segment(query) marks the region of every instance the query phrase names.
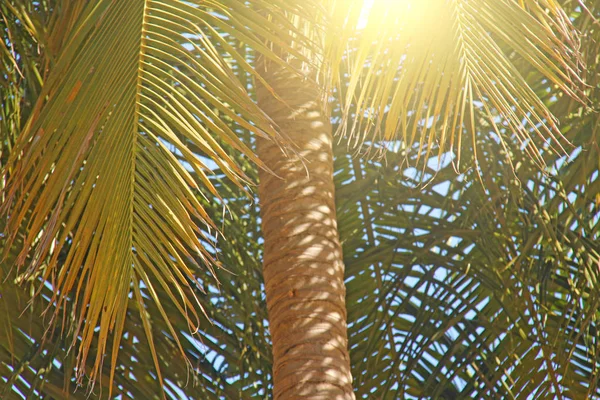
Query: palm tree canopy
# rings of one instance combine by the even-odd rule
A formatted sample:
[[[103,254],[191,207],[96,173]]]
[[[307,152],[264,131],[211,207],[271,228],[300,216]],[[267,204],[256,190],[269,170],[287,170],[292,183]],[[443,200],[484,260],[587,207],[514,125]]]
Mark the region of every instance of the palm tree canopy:
[[[264,41],[290,34],[289,15],[311,16],[303,2],[217,1],[200,7],[178,1],[60,3],[47,16],[18,1],[3,4],[2,13],[16,38],[3,41],[3,65],[17,84],[4,86],[18,95],[4,97],[2,127],[2,149],[10,149],[10,161],[3,150],[3,209],[8,215],[6,257],[20,266],[18,281],[29,281],[44,300],[51,319],[60,327],[67,318],[76,321],[72,339],[55,350],[82,374],[87,364],[92,378],[106,375],[103,384],[115,379],[133,391],[134,382],[116,371],[119,350],[135,354],[133,337],[147,337],[152,351],[137,375],[152,377],[151,369],[178,350],[197,362],[192,367],[216,377],[219,368],[195,354],[196,342],[181,334],[198,325],[197,312],[203,309],[218,326],[203,326],[200,335],[228,337],[230,351],[210,343],[209,347],[232,362],[242,354],[254,353],[244,377],[256,376],[270,356],[256,357],[266,340],[258,333],[248,333],[251,350],[239,349],[237,341],[253,323],[241,315],[253,306],[222,314],[209,298],[218,298],[200,277],[202,268],[214,265],[217,221],[227,224],[233,243],[221,242],[224,266],[246,277],[255,275],[251,259],[259,255],[258,233],[250,229],[254,248],[248,251],[247,232],[220,218],[220,210],[227,205],[236,222],[257,219],[244,211],[242,186],[254,177],[253,164],[234,155],[241,151],[258,164],[248,132],[284,141],[251,98],[247,78],[256,76],[248,62],[246,45],[276,60]],[[495,226],[485,226],[486,219],[506,217],[500,204],[480,216],[444,214],[447,236],[416,208],[402,217],[393,213],[421,203],[461,209],[485,200],[464,175],[459,181],[448,167],[434,173],[438,182],[449,181],[461,196],[451,202],[432,189],[409,191],[411,197],[397,198],[405,186],[398,166],[406,155],[389,156],[390,169],[382,169],[375,160],[352,161],[344,147],[339,147],[337,176],[342,202],[339,211],[348,266],[350,304],[371,303],[369,315],[356,311],[350,315],[358,382],[391,394],[399,381],[416,396],[433,381],[451,391],[456,389],[451,372],[473,363],[471,359],[446,357],[440,349],[463,351],[467,339],[486,343],[522,335],[545,350],[551,341],[523,315],[508,315],[509,306],[499,301],[517,287],[530,288],[518,271],[550,264],[544,291],[557,299],[560,309],[551,309],[547,318],[559,318],[553,335],[569,334],[573,358],[581,359],[576,374],[593,377],[595,361],[575,344],[588,341],[595,323],[590,304],[579,305],[568,293],[584,291],[593,299],[594,226],[588,227],[584,234],[557,231],[541,216],[562,211],[563,227],[574,218],[563,201],[536,205],[531,196],[516,200],[506,228],[520,230],[521,209],[536,211],[541,217],[526,236],[505,236],[505,242],[493,242]],[[565,121],[576,106],[547,98],[558,87],[581,98],[576,79],[579,59],[571,53],[574,39],[569,21],[554,2],[480,2],[488,18],[482,22],[466,11],[461,16],[474,26],[467,33],[481,35],[517,15],[530,21],[536,35],[517,23],[503,37],[489,36],[489,47],[480,46],[481,36],[465,38],[473,61],[460,64],[450,56],[418,52],[402,61],[403,44],[379,41],[391,51],[367,51],[374,38],[351,39],[352,22],[325,56],[349,61],[335,73],[335,61],[324,63],[340,78],[335,84],[343,106],[338,113],[340,131],[350,137],[349,118],[358,116],[355,130],[366,128],[368,140],[394,138],[399,131],[407,143],[420,143],[411,160],[425,159],[454,147],[459,155],[479,153],[496,161],[510,153],[520,161],[518,136],[551,132],[549,106]],[[580,208],[594,214],[581,179],[592,176],[581,156],[564,179],[565,196],[577,190]],[[522,182],[534,181],[533,196],[552,196],[556,183],[522,159]],[[500,203],[505,189],[499,163],[488,163],[490,199]],[[367,378],[371,354],[394,360],[395,367],[377,378]],[[464,307],[443,296],[434,266],[444,266],[454,278],[443,289],[454,289]],[[406,363],[395,345],[401,338],[419,356],[408,366],[416,375],[395,373]],[[517,245],[522,256],[507,264],[484,261],[492,241],[497,248],[499,259]],[[457,374],[467,383],[499,366],[488,364],[488,350],[481,350],[479,371]],[[591,117],[586,117],[569,138],[576,146],[590,141]],[[513,307],[527,316],[538,310],[536,288]],[[234,297],[251,305],[261,288],[255,277]],[[447,240],[477,222],[480,239],[469,236],[453,247]],[[529,387],[471,386],[482,393],[521,393]],[[512,362],[508,350],[489,345],[490,353],[498,356],[507,371],[522,364]],[[502,72],[493,83],[484,80],[491,75],[484,67],[510,70],[518,84],[514,89]],[[489,328],[485,337],[478,328],[505,312],[506,326]],[[539,249],[547,240],[551,255],[527,258],[527,248]],[[38,324],[31,336],[52,338],[60,333]],[[459,140],[464,124],[453,118],[467,118],[473,143]],[[503,149],[481,138],[491,132],[505,138]],[[401,237],[409,225],[428,232],[418,247],[417,232]],[[17,110],[24,92],[29,102],[23,109],[28,118],[23,125]],[[507,125],[481,122],[489,115],[508,117]],[[431,330],[440,326],[461,330],[439,338]],[[593,256],[573,258],[568,249],[579,249],[578,243]],[[28,348],[27,337],[16,339],[11,332],[11,347]],[[173,383],[185,381],[182,369],[167,372]],[[533,120],[532,126],[515,128],[513,116]],[[62,351],[74,343],[80,348],[77,360]],[[233,294],[237,288],[229,276],[220,289]],[[402,287],[405,274],[417,280],[414,287]],[[60,399],[60,382],[45,386]],[[536,157],[551,165],[554,157],[541,151]],[[45,50],[40,64],[31,42]],[[420,121],[434,116],[439,131]],[[474,325],[468,311],[481,315],[481,326]],[[112,354],[110,368],[101,365],[104,353]],[[27,293],[13,288],[15,298],[27,299]],[[368,342],[364,337],[367,326],[382,327],[371,331]],[[429,69],[418,69],[429,58],[435,62]],[[52,363],[52,357],[38,354],[38,361]],[[534,353],[529,372],[539,367]],[[441,323],[419,324],[435,316]],[[397,255],[408,251],[414,252],[409,260]],[[97,351],[91,362],[86,359],[91,348]],[[220,387],[224,379],[203,384]],[[515,73],[529,63],[528,74]],[[439,308],[420,308],[427,301]],[[434,366],[424,352],[438,360]],[[492,66],[479,60],[498,60]],[[474,306],[492,298],[481,309]],[[516,6],[528,6],[529,15]],[[466,250],[474,243],[478,251]],[[535,12],[546,7],[551,13]]]

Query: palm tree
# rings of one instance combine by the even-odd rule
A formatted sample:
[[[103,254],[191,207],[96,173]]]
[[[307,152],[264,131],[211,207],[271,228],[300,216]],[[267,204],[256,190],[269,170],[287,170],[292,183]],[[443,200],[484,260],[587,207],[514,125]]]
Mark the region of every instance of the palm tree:
[[[282,66],[268,65],[261,70],[264,79],[279,98],[274,97],[265,87],[258,87],[258,104],[271,117],[282,132],[298,147],[297,154],[286,156],[273,141],[258,138],[257,147],[258,155],[270,171],[261,171],[258,190],[261,208],[262,227],[265,243],[263,269],[271,335],[273,342],[273,360],[274,398],[354,399],[347,338],[343,257],[337,227],[333,178],[332,127],[321,100],[322,95],[316,83],[308,82]]]
[[[349,58],[348,85],[338,90],[345,92],[340,124],[342,133],[358,136],[357,144],[367,140],[395,140],[400,134],[406,147],[418,141],[418,152],[426,148],[425,159],[429,159],[435,140],[439,157],[461,141],[465,105],[474,120],[474,100],[482,101],[502,143],[504,138],[494,120],[499,115],[507,118],[509,126],[525,141],[530,141],[530,133],[518,125],[525,119],[539,135],[544,133],[553,141],[559,139],[553,133],[554,118],[524,81],[489,32],[499,36],[567,93],[578,96],[573,86],[578,69],[576,54],[571,51],[575,41],[569,30],[560,27],[571,25],[558,5],[540,6],[536,1],[527,2],[532,15],[526,14],[517,2],[480,1],[473,4],[442,0],[430,2],[395,2],[407,8],[392,9],[394,2],[378,2],[373,8],[365,29]],[[319,74],[324,70],[336,76],[338,58],[348,34],[359,22],[356,18],[363,2],[331,2],[332,14],[345,22],[338,39],[324,38],[317,31],[312,41],[324,47],[317,54],[323,53],[332,58],[319,69],[288,54],[282,55],[305,74],[300,75],[272,62],[259,65],[266,86],[257,87],[258,104],[298,149],[298,155],[286,156],[272,141],[258,139],[258,155],[269,170],[260,174],[259,194],[265,247],[264,276],[273,346],[274,398],[319,398],[354,399],[347,346],[344,264],[337,226],[333,177],[332,126],[324,102],[323,89],[316,83],[328,79]],[[543,162],[537,146],[524,146],[531,156]],[[370,66],[361,82],[360,74],[365,64]],[[427,23],[424,28],[414,21],[417,16]],[[562,45],[553,28],[564,35]],[[521,20],[521,25],[506,22],[516,18]],[[514,99],[521,99],[521,104],[514,110]],[[458,164],[462,154],[458,144]],[[417,127],[422,127],[417,140]],[[551,13],[543,14],[546,6]]]
[[[252,115],[256,119],[255,124],[264,128],[263,130],[275,137],[278,135],[274,129],[269,126],[270,120],[255,107],[250,99],[239,90],[234,93],[238,96],[232,99],[232,94],[229,94],[228,90],[233,90],[232,87],[227,87],[227,89],[217,92],[221,96],[229,95],[226,101],[237,113],[232,113],[229,108],[218,104],[210,103],[211,97],[208,97],[210,94],[215,95],[215,91],[207,94],[206,88],[209,87],[213,90],[218,89],[217,82],[212,79],[212,75],[207,77],[194,76],[199,80],[193,88],[209,98],[194,97],[195,94],[185,86],[194,84],[194,80],[186,80],[185,76],[191,73],[189,64],[178,65],[181,60],[168,59],[172,62],[168,63],[170,69],[167,72],[173,74],[175,78],[169,77],[172,80],[165,80],[170,84],[170,89],[166,89],[160,85],[160,81],[155,74],[160,74],[159,68],[156,68],[159,65],[166,69],[165,60],[160,59],[169,55],[160,50],[166,48],[175,51],[173,45],[164,45],[164,47],[155,47],[147,43],[156,43],[156,38],[169,33],[167,27],[162,26],[160,32],[155,32],[147,29],[148,35],[144,37],[146,42],[141,44],[149,49],[147,58],[144,60],[147,64],[145,72],[148,76],[143,76],[140,79],[142,87],[148,91],[148,98],[144,97],[144,102],[140,102],[140,109],[138,112],[141,117],[140,126],[144,127],[141,131],[139,140],[142,151],[138,151],[140,166],[140,181],[149,188],[139,188],[142,201],[134,204],[152,205],[152,207],[148,207],[151,211],[143,209],[134,216],[142,222],[138,222],[140,225],[132,231],[137,233],[134,249],[127,250],[142,259],[146,253],[146,259],[134,263],[134,270],[137,278],[132,281],[143,281],[144,284],[132,284],[138,301],[136,308],[139,313],[139,326],[149,339],[151,345],[153,340],[155,340],[152,353],[153,362],[158,365],[158,351],[156,350],[160,335],[152,334],[156,317],[152,318],[153,324],[150,324],[148,314],[143,311],[147,309],[155,312],[152,315],[160,316],[162,313],[170,316],[161,323],[161,328],[157,332],[169,332],[177,345],[179,343],[182,349],[188,347],[178,339],[180,335],[177,332],[182,332],[178,329],[180,322],[171,321],[177,307],[185,312],[186,306],[194,306],[188,302],[184,296],[181,300],[178,296],[186,293],[185,287],[191,285],[190,282],[179,278],[186,272],[184,261],[192,261],[181,255],[190,256],[189,248],[193,248],[195,235],[203,234],[207,236],[212,233],[205,230],[199,233],[188,232],[188,228],[193,225],[192,223],[200,220],[206,220],[206,214],[195,215],[191,213],[186,217],[185,210],[199,209],[198,205],[201,204],[196,199],[196,194],[188,190],[184,184],[181,188],[173,190],[167,184],[176,181],[175,178],[187,178],[187,182],[198,180],[199,182],[204,182],[209,188],[218,187],[212,180],[203,175],[203,168],[199,165],[194,153],[203,153],[215,158],[219,168],[226,176],[234,176],[236,172],[240,174],[243,169],[236,170],[230,156],[228,159],[226,155],[231,154],[229,151],[212,150],[204,142],[210,138],[203,137],[204,141],[200,140],[189,127],[191,126],[198,129],[202,132],[202,126],[204,124],[226,136],[223,137],[224,139],[230,138],[228,142],[232,147],[241,148],[245,144],[248,146],[250,141],[237,141],[229,125],[219,124],[218,120],[211,118],[211,115],[218,116],[222,115],[224,120],[231,119],[242,127],[257,131],[256,127],[245,122],[240,116]],[[277,226],[282,214],[277,212],[281,204],[289,204],[286,202],[280,203],[285,197],[279,197],[283,194],[281,189],[287,185],[298,188],[297,191],[302,192],[303,189],[296,185],[308,185],[306,190],[314,190],[317,185],[323,203],[318,206],[316,204],[310,205],[308,217],[301,210],[296,210],[300,216],[288,214],[287,223],[296,223],[296,221],[302,221],[300,218],[308,218],[313,229],[317,229],[313,234],[309,229],[308,234],[313,236],[305,238],[308,243],[300,241],[297,245],[304,246],[300,249],[309,252],[304,254],[314,253],[316,261],[304,260],[305,265],[325,261],[321,260],[323,254],[320,251],[326,248],[334,249],[328,255],[338,256],[326,261],[330,262],[332,271],[338,271],[337,287],[335,281],[325,288],[319,287],[319,290],[324,293],[334,287],[337,291],[324,296],[325,299],[317,299],[318,303],[313,300],[309,303],[312,312],[322,312],[326,317],[338,317],[345,314],[343,294],[343,264],[341,263],[341,252],[339,251],[339,243],[337,238],[336,220],[333,206],[333,168],[326,163],[331,163],[332,158],[324,147],[325,151],[318,149],[317,156],[325,156],[318,163],[315,161],[310,162],[314,153],[302,151],[311,150],[304,146],[298,146],[297,152],[304,157],[304,162],[309,170],[310,181],[306,178],[306,173],[298,168],[298,159],[280,157],[278,152],[269,150],[270,142],[260,142],[258,153],[263,162],[267,163],[267,167],[280,176],[286,178],[283,186],[278,178],[273,178],[274,176],[263,172],[261,177],[261,187],[258,189],[261,197],[262,212],[263,212],[263,226],[265,227],[265,260],[277,259],[277,247],[282,243],[273,240],[279,239],[288,231],[285,228],[278,232],[273,230],[273,226]],[[331,131],[329,127],[329,119],[320,115],[323,106],[319,102],[321,94],[312,81],[298,78],[297,75],[287,75],[289,79],[281,81],[280,77],[286,78],[286,74],[294,74],[288,69],[277,63],[278,57],[259,44],[262,43],[256,38],[254,43],[252,42],[253,32],[241,32],[249,36],[243,38],[244,42],[249,42],[264,50],[271,57],[271,63],[276,63],[263,71],[263,88],[259,89],[259,104],[282,130],[287,139],[294,139],[301,135],[302,138],[309,138],[309,135],[314,133],[324,135],[326,137],[320,146],[328,146],[328,142],[331,143]],[[75,69],[78,64],[65,61],[58,57],[56,66],[52,68],[64,68],[56,72],[53,79],[52,75],[47,78],[53,84],[49,87],[45,85],[38,110],[34,109],[34,116],[41,110],[40,120],[48,119],[47,123],[51,125],[59,122],[65,124],[85,124],[86,119],[89,124],[102,128],[98,130],[102,133],[110,132],[111,127],[109,123],[117,114],[117,110],[110,109],[111,103],[108,106],[102,108],[106,99],[101,96],[102,92],[88,90],[84,84],[85,80],[79,79],[79,76],[68,68]],[[64,218],[60,214],[44,213],[43,210],[34,210],[35,215],[39,215],[37,224],[54,224],[57,233],[60,229],[67,239],[62,252],[60,251],[61,242],[51,240],[53,236],[48,234],[47,239],[43,236],[41,238],[37,237],[35,218],[30,222],[31,234],[24,235],[25,248],[29,247],[29,243],[34,244],[35,242],[43,244],[46,243],[55,247],[52,250],[48,249],[50,255],[53,259],[50,264],[38,264],[41,267],[37,272],[33,268],[27,271],[28,274],[24,276],[35,277],[36,273],[41,273],[44,277],[52,280],[52,287],[60,289],[61,275],[64,274],[64,278],[68,281],[70,275],[75,280],[73,284],[78,283],[76,275],[81,273],[78,267],[70,273],[66,267],[74,260],[77,260],[77,252],[79,252],[79,257],[88,258],[90,247],[84,249],[76,246],[78,238],[74,232],[81,231],[82,240],[86,239],[95,246],[101,246],[102,241],[94,230],[86,234],[84,231],[85,225],[79,223],[79,218],[71,217],[69,212],[63,211]],[[275,280],[271,281],[266,279],[267,293],[275,293],[275,295],[266,294],[270,305],[270,327],[274,341],[275,355],[277,358],[278,344],[277,343],[278,337],[285,342],[285,330],[306,322],[301,308],[299,310],[296,307],[302,307],[302,303],[299,303],[298,299],[311,299],[305,295],[311,295],[307,283],[301,280],[301,287],[277,287],[274,285],[278,279],[275,272]],[[116,31],[116,28],[131,28],[130,36],[133,38],[133,28],[127,24],[122,24],[118,18],[109,18],[110,14],[103,13],[115,12],[115,15],[125,19],[128,14],[125,11],[134,13],[141,10],[111,10],[111,7],[103,8],[103,5],[107,6],[108,4],[95,5],[95,8],[81,11],[88,14],[83,14],[92,16],[87,20],[85,25],[71,37],[66,32],[65,37],[70,37],[65,48],[65,53],[73,57],[77,54],[78,57],[75,61],[83,64],[90,62],[93,68],[92,55],[106,53],[101,50],[112,47],[109,36],[105,43],[94,44],[95,47],[89,47],[86,53],[77,53],[69,46],[81,46],[78,40],[86,40],[85,29],[106,29],[107,31]],[[41,152],[36,155],[40,157],[43,155],[48,156],[47,150],[35,142],[36,133],[41,133],[40,140],[47,140],[47,143],[53,144],[56,139],[58,143],[55,146],[53,151],[55,166],[52,162],[39,161],[37,164],[9,164],[9,166],[17,165],[17,172],[11,172],[10,179],[14,176],[30,176],[29,181],[36,188],[33,178],[45,177],[47,174],[37,174],[26,170],[28,168],[46,168],[48,171],[62,171],[68,172],[73,158],[65,157],[64,149],[58,140],[61,136],[52,129],[43,129],[42,122],[36,122],[37,125],[30,121],[30,126],[27,125],[24,132],[31,132],[31,138],[35,140],[30,144],[23,138],[20,146],[36,146]],[[228,75],[223,71],[226,71],[226,62],[231,60],[216,61],[210,56],[221,54],[222,51],[237,51],[226,41],[218,38],[217,31],[207,35],[203,42],[202,36],[196,44],[195,50],[200,55],[196,56],[208,61],[206,65],[211,65],[215,68],[208,71],[212,74],[221,74],[217,75],[223,82],[232,82],[226,79]],[[40,195],[55,199],[44,206],[50,211],[55,207],[56,199],[64,199],[66,204],[62,207],[75,207],[78,202],[73,201],[81,197],[82,201],[87,201],[86,190],[93,193],[101,192],[99,182],[93,189],[80,188],[77,183],[69,183],[77,175],[67,174],[68,189],[61,189],[61,186],[51,185],[50,182],[46,182],[47,191],[40,193]],[[320,328],[332,326],[337,332],[333,339],[334,344],[331,354],[339,354],[338,359],[340,362],[333,362],[333,365],[340,365],[340,370],[334,373],[346,378],[347,388],[342,388],[341,392],[348,394],[347,356],[338,349],[346,345],[340,346],[346,340],[343,332],[345,328],[342,328],[345,318],[335,318],[334,321],[325,319],[327,325],[316,326],[317,330],[305,330],[303,333],[325,334]],[[52,98],[62,98],[67,105],[75,110],[82,110],[82,104],[89,105],[92,102],[102,105],[95,109],[91,105],[89,115],[82,115],[77,121],[65,121],[61,117],[61,107],[53,108],[41,104],[46,101],[46,95]],[[101,301],[96,308],[99,314],[108,313],[106,317],[112,323],[117,323],[117,332],[125,326],[124,309],[119,309],[117,304],[126,307],[129,302],[122,298],[122,303],[105,302],[108,307],[113,307],[112,309],[104,309]],[[274,320],[279,318],[286,318],[282,313],[281,317],[278,316],[279,308],[284,309],[290,307],[296,309],[295,316],[300,317],[298,322],[281,324],[282,330],[278,333],[275,332],[280,326],[275,326]],[[110,79],[116,80],[112,82],[117,87],[126,87],[118,85],[118,79],[125,81],[136,75],[124,73],[132,66],[129,65],[123,67],[123,71],[116,68],[113,71],[106,71],[107,75],[96,79],[105,79],[107,82],[111,82]],[[116,290],[110,283],[117,283],[120,279],[113,278],[96,278],[96,287],[88,289],[102,294],[110,290]],[[97,160],[95,165],[89,158],[80,158],[82,162],[85,159],[84,173],[88,178],[80,178],[80,186],[84,187],[86,180],[95,177],[94,168],[100,168],[99,166],[103,160]],[[204,17],[210,19],[213,18],[218,22],[218,29],[227,29],[230,25],[238,29],[246,25],[243,24],[237,27],[235,18],[221,20],[212,13],[207,13]],[[285,370],[275,365],[276,393],[285,392]],[[158,31],[159,28],[152,23],[152,18],[161,19],[160,8],[150,8],[142,11],[149,15],[148,20],[143,20],[146,28],[152,27]],[[72,300],[69,296],[68,286],[60,291],[54,293],[53,299],[58,301],[56,310],[67,305],[67,300]],[[92,221],[101,221],[99,215],[93,215],[104,209],[101,203],[109,200],[108,196],[93,200],[99,202],[96,208],[88,206],[85,209],[91,213],[87,218],[91,218]],[[20,188],[13,186],[12,192],[9,190],[6,193],[10,196],[22,196],[18,201],[27,202],[27,201],[33,202],[35,196],[29,191],[22,191],[23,194],[19,193]],[[99,265],[110,265],[111,257],[119,256],[108,252],[106,255],[98,251],[98,260],[90,261],[88,266],[84,266],[84,273],[88,268],[92,269],[104,257],[109,264],[99,264]],[[111,162],[106,164],[107,171],[103,171],[109,176],[114,173],[115,179],[110,179],[108,183],[116,185],[122,181],[116,178],[123,172],[111,167]],[[68,310],[74,310],[65,315],[69,316],[73,312],[75,317],[82,312],[94,316],[93,308],[87,309],[81,306],[69,306]],[[109,236],[109,232],[114,231],[117,237],[123,233],[117,223],[105,224],[101,229],[107,229],[103,236]],[[131,148],[118,146],[109,148],[114,149],[116,160],[125,156],[128,151],[131,153]],[[98,354],[104,354],[102,342],[108,339],[108,328],[103,328],[100,320],[100,329],[106,329],[105,331],[100,331],[100,346],[98,346]],[[301,113],[296,113],[293,125],[285,120],[290,116],[290,107],[293,113],[296,109],[309,104],[313,109],[303,109]],[[88,79],[95,79],[95,75],[99,69],[83,68],[83,71],[80,71],[83,77],[88,77]],[[166,238],[170,238],[173,242],[170,248],[153,248],[152,243],[163,243]],[[79,142],[83,147],[88,145],[89,140],[86,135],[90,134],[90,130],[80,132]],[[174,282],[180,282],[183,285],[183,289],[177,293],[178,291],[171,291],[169,285],[162,285],[162,282],[169,282],[172,285]],[[115,206],[124,206],[128,202],[121,195],[120,191],[116,192]],[[282,83],[291,85],[291,89],[297,87],[302,89],[303,97],[290,95],[290,86],[281,86]],[[161,164],[155,165],[149,162],[161,159],[160,157],[166,157],[168,154],[165,149],[169,150],[172,148],[174,157],[167,158]],[[312,356],[308,358],[311,361],[312,367],[322,372],[322,364],[319,364],[321,361]],[[369,213],[370,206],[364,204],[369,201],[368,196],[360,200],[361,207],[363,207],[363,216]],[[153,231],[142,233],[141,228],[144,222],[156,224]],[[287,103],[287,107],[282,107],[280,102],[270,99],[271,90]],[[217,107],[218,114],[208,114],[212,110],[202,107],[202,100],[210,103],[212,107]],[[310,129],[295,133],[290,126],[301,128],[303,125],[314,128],[317,123],[318,129]],[[177,169],[177,157],[187,160],[187,167]],[[89,338],[87,342],[85,335],[81,338],[83,344],[82,349],[89,348],[91,341],[96,338]],[[106,115],[111,115],[111,117],[105,125],[97,110],[102,110]],[[351,162],[352,171],[362,171],[361,162]],[[92,376],[100,376],[100,364],[93,364]],[[294,263],[288,260],[285,264],[281,263],[279,267],[269,267],[272,270],[280,270]],[[114,360],[120,341],[113,341],[113,369],[115,364]],[[85,360],[85,349],[79,363],[79,372],[83,371],[83,367],[87,362]],[[269,25],[267,20],[259,20],[264,23],[259,25],[276,30],[277,24]],[[56,261],[67,262],[65,266],[53,271],[49,266],[61,264]],[[208,250],[203,253],[203,249],[197,249],[201,255],[203,254],[207,260],[212,256],[211,251]],[[88,328],[88,334],[93,336],[93,329],[97,324],[86,319],[86,324],[91,324],[91,330]],[[41,262],[44,258],[44,250],[35,255],[34,261],[39,260]],[[273,303],[270,299],[279,294],[283,302]],[[313,284],[323,285],[324,278],[318,278],[316,275]],[[202,124],[196,125],[190,115],[200,117]],[[331,241],[321,243],[317,236],[322,234]],[[161,109],[156,99],[169,99]],[[162,306],[158,299],[171,299],[170,304]],[[301,369],[302,376],[310,378],[312,372]],[[113,273],[118,275],[119,271],[103,271],[101,268],[96,274]],[[151,138],[153,128],[161,132],[152,140],[147,138]],[[156,306],[150,305],[143,299],[154,298]],[[74,157],[79,155],[80,147],[77,147],[71,152]],[[190,114],[185,114],[186,107],[196,107]],[[339,387],[344,378],[335,378],[339,380],[332,382]],[[46,215],[58,215],[56,220],[46,219]],[[176,199],[168,199],[163,194],[172,193]],[[430,147],[422,154],[423,159],[429,155]],[[54,133],[55,138],[42,135],[47,132]],[[295,361],[283,358],[282,365]],[[62,87],[63,80],[71,83],[71,86]],[[373,235],[369,240],[374,247],[376,239]],[[154,260],[163,260],[162,264],[158,261],[159,266],[153,266]],[[72,222],[74,229],[66,229],[65,226]],[[243,58],[238,57],[236,61],[243,66]],[[94,143],[94,149],[96,146],[102,146],[102,140]],[[14,223],[12,232],[17,232],[16,228],[20,224]],[[301,362],[299,365],[310,366],[306,361],[296,361]],[[29,160],[36,160],[35,153],[29,156]],[[177,75],[183,69],[188,68],[185,74]],[[217,41],[211,48],[209,39]],[[336,299],[339,304],[329,303],[331,299]],[[148,274],[142,267],[147,267],[152,274]],[[117,218],[118,214],[111,214],[113,217],[107,216],[106,218]],[[160,150],[153,149],[153,146],[161,145]],[[302,356],[307,354],[305,349],[298,355]],[[121,38],[127,37],[120,32],[118,37]],[[276,189],[270,189],[268,185],[275,185]],[[311,390],[307,386],[298,390]],[[310,217],[317,218],[316,225]],[[194,66],[198,65],[191,60],[188,61]],[[172,217],[166,212],[170,210],[174,216]],[[91,172],[85,173],[86,168],[90,168]],[[313,120],[303,121],[302,117]],[[73,336],[77,342],[77,332]],[[314,343],[319,343],[319,335]],[[284,383],[278,383],[277,379],[281,379]],[[134,41],[132,39],[130,43],[133,48]],[[48,174],[50,179],[56,175]],[[121,43],[125,44],[130,42],[124,40]],[[85,288],[86,282],[80,281]],[[179,25],[178,29],[183,29],[183,25]],[[154,182],[149,178],[158,178]],[[192,219],[189,215],[195,216],[197,219]],[[185,327],[185,318],[181,321]],[[68,2],[61,6],[68,7]],[[186,148],[193,149],[186,153]],[[188,296],[192,296],[191,291],[188,291]],[[87,296],[83,291],[80,296]],[[252,112],[252,114],[246,109],[247,106]],[[24,219],[30,216],[23,214]],[[48,298],[52,298],[53,294],[49,294]],[[296,193],[289,189],[290,194]],[[327,380],[320,380],[317,383],[325,381],[327,383]],[[246,17],[240,13],[240,18]],[[139,49],[139,34],[137,45]],[[174,44],[183,39],[177,39]],[[321,178],[327,172],[327,177]],[[289,254],[294,254],[294,251],[289,251]],[[180,276],[177,271],[183,271]],[[48,288],[42,288],[42,291],[48,290]],[[328,203],[323,199],[329,198]],[[69,74],[62,71],[69,70]],[[190,173],[193,168],[195,174]],[[18,233],[14,237],[19,239]],[[175,265],[175,269],[168,269]],[[23,263],[26,259],[20,258]],[[198,299],[199,302],[203,303],[202,299]],[[292,395],[288,389],[287,394]],[[190,98],[190,103],[185,100]],[[86,67],[90,67],[90,64],[86,64]],[[12,154],[20,154],[14,151]],[[289,245],[293,244],[293,238]],[[126,286],[128,294],[129,286]],[[263,36],[265,31],[260,32]],[[87,49],[85,46],[79,48]],[[296,229],[300,224],[294,226]],[[234,394],[229,396],[235,398]],[[94,250],[96,247],[92,247],[91,250]],[[318,250],[318,253],[314,253],[315,250]],[[88,296],[95,296],[91,293]],[[74,11],[72,15],[77,15]],[[150,157],[150,161],[145,158]],[[209,250],[211,245],[207,245]],[[176,258],[179,253],[180,258]],[[90,272],[90,276],[95,276]],[[112,375],[107,380],[112,379]],[[227,21],[226,23],[222,22],[223,20]],[[291,47],[288,50],[293,51]],[[16,156],[13,156],[16,162]],[[93,195],[89,201],[92,201]],[[268,274],[265,273],[265,279]],[[62,226],[61,222],[66,225]],[[157,197],[149,197],[149,196],[157,196]],[[152,260],[151,264],[148,260]],[[108,187],[105,191],[108,192]],[[266,253],[271,252],[271,255]],[[232,57],[235,58],[235,54]],[[208,209],[208,205],[205,208]]]

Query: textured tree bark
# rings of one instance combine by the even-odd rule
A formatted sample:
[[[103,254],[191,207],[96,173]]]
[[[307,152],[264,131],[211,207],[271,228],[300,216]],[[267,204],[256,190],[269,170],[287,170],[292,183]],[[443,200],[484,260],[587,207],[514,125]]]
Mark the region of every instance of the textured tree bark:
[[[339,400],[354,399],[347,336],[343,258],[337,227],[334,196],[332,142],[332,129],[329,119],[322,111],[321,96],[317,85],[274,64],[259,66],[259,71],[282,101],[276,98],[263,87],[257,87],[258,103],[297,147],[298,155],[284,155],[274,142],[258,138],[258,154],[261,159],[277,176],[265,171],[260,172],[259,194],[264,241],[264,255],[263,268],[273,352],[274,399],[306,399]]]

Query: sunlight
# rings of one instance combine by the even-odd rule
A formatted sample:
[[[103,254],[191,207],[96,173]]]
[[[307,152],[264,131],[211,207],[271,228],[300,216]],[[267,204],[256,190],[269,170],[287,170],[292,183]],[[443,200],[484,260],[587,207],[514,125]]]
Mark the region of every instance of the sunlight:
[[[364,0],[364,4],[361,11],[357,26],[358,29],[364,29],[367,25],[369,17],[370,12],[373,6],[375,0]]]
[[[357,26],[358,29],[369,31],[374,35],[378,32],[392,29],[398,33],[403,32],[409,36],[420,35],[430,36],[440,30],[440,25],[446,25],[442,22],[447,19],[447,13],[446,0],[362,0],[363,4]]]

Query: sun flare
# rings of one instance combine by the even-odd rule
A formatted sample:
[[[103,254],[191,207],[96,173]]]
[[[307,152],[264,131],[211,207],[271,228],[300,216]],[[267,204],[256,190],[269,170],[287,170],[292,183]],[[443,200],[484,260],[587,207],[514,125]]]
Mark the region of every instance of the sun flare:
[[[386,32],[393,35],[398,34],[414,37],[430,37],[434,36],[447,26],[448,9],[446,0],[363,0],[357,27],[365,32],[376,36]]]

